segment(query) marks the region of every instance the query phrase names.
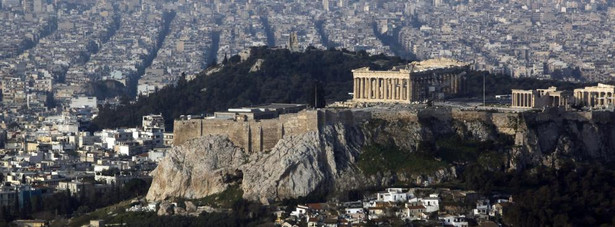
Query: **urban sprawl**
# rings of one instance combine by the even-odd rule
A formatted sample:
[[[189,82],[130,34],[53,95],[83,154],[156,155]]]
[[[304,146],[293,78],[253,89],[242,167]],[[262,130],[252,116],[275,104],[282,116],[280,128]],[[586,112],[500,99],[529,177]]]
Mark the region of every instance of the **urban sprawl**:
[[[455,59],[455,64],[463,62],[463,67],[520,77],[597,82],[611,81],[615,74],[615,4],[609,1],[555,0],[462,1],[458,0],[321,0],[317,1],[243,0],[187,0],[165,1],[125,0],[0,0],[0,78],[2,93],[0,120],[0,206],[21,209],[34,197],[64,191],[73,195],[108,190],[112,186],[136,179],[152,180],[148,174],[173,144],[173,132],[165,132],[164,119],[156,113],[143,117],[142,127],[104,130],[92,133],[84,130],[97,114],[99,104],[119,105],[119,98],[97,99],[88,86],[99,81],[114,81],[127,87],[134,95],[146,96],[165,86],[174,85],[183,73],[189,80],[210,65],[220,63],[235,55],[246,56],[252,46],[267,46],[303,50],[310,46],[321,49],[334,48],[406,57],[414,55],[420,59]],[[349,222],[387,216],[395,206],[393,215],[406,219],[429,219],[430,213],[440,210],[441,197],[474,193],[454,191],[424,192],[419,189],[390,188],[363,202],[345,203],[341,211]],[[406,80],[365,76],[355,78],[355,99],[364,102],[422,101],[431,97],[442,98],[459,90],[459,73],[447,73],[435,84],[412,78],[409,72],[402,72]],[[596,109],[613,108],[615,86],[600,83],[596,86],[558,92],[556,87],[534,90],[513,90],[511,95],[505,95],[514,110],[563,106]],[[327,204],[298,205],[290,216],[325,225],[329,218]],[[495,216],[509,200],[501,196],[478,201],[473,214],[482,217]],[[440,216],[444,222],[459,226],[466,226],[465,216]],[[372,72],[365,68],[356,70],[356,74]]]

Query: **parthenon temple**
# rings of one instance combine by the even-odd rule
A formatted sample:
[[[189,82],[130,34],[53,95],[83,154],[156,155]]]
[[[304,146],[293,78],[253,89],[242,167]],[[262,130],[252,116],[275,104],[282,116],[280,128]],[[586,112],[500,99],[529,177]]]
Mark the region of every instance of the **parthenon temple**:
[[[367,67],[352,70],[354,79],[354,101],[363,102],[410,102],[442,99],[457,94],[465,92],[465,78],[466,72],[469,68],[469,64],[450,59],[432,59],[419,62],[414,62],[402,68],[397,68],[387,71],[377,71],[371,70]]]

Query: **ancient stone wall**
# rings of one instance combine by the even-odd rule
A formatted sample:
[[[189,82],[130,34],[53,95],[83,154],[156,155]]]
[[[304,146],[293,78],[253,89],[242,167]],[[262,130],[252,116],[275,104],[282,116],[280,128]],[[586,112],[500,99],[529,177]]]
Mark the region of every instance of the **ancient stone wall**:
[[[174,132],[173,130],[174,137],[173,144],[178,145],[185,143],[187,140],[195,138],[202,136],[202,119],[193,119],[189,120],[174,120]]]
[[[216,134],[223,135],[227,135],[234,144],[243,148],[250,152],[261,152],[271,150],[277,143],[281,139],[287,135],[297,135],[312,131],[317,131],[325,125],[341,123],[342,124],[353,124],[357,121],[370,117],[370,115],[362,112],[356,112],[348,110],[335,111],[327,110],[321,110],[315,111],[311,110],[290,114],[282,114],[279,118],[271,119],[240,121],[216,119],[206,119],[176,120],[174,123],[174,145],[178,146],[189,140],[203,136]]]

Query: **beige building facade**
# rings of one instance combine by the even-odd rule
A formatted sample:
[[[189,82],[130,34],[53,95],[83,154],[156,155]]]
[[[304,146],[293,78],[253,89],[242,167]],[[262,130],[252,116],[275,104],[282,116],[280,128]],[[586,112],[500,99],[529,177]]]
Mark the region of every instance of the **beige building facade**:
[[[558,91],[556,87],[550,87],[546,89],[527,90],[513,89],[512,92],[512,101],[511,106],[515,108],[532,108],[555,107],[562,107],[567,108],[572,100],[571,95],[569,91]]]
[[[577,105],[587,107],[596,108],[613,106],[614,102],[615,85],[602,84],[600,83],[596,86],[592,86],[583,88],[575,89],[574,92],[574,98]]]
[[[450,59],[433,59],[424,61],[411,63],[405,68],[398,68],[387,71],[374,71],[367,67],[352,70],[353,76],[353,92],[354,96],[353,100],[359,102],[400,102],[398,103],[441,99],[465,91],[465,78],[466,72],[469,68],[468,64]]]

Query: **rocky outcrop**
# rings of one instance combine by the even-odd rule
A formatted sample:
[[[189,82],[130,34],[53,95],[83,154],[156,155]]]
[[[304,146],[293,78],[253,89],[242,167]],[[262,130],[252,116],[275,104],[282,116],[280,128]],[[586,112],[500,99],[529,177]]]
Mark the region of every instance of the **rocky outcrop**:
[[[588,115],[574,112],[514,113],[497,113],[462,111],[452,111],[448,109],[427,109],[416,113],[399,113],[391,111],[384,113],[374,113],[371,119],[359,122],[331,123],[320,126],[318,130],[300,134],[286,135],[277,143],[271,151],[249,154],[237,147],[226,136],[207,136],[191,140],[181,146],[173,148],[152,174],[154,179],[147,198],[151,200],[163,200],[175,197],[199,198],[224,191],[229,185],[240,184],[245,199],[264,203],[313,195],[332,195],[343,196],[346,191],[388,186],[400,182],[428,185],[455,179],[465,164],[460,163],[423,174],[387,172],[367,176],[357,165],[363,146],[373,144],[392,144],[404,151],[415,152],[420,150],[420,144],[430,144],[435,147],[443,139],[454,137],[464,141],[477,141],[481,142],[498,141],[495,151],[503,159],[502,164],[510,171],[541,165],[557,167],[565,160],[582,161],[592,160],[597,162],[613,160],[615,143],[615,123],[610,120],[613,115]]]
[[[159,206],[157,213],[158,216],[162,216],[173,215],[174,213],[173,204],[172,204],[169,202],[163,201]]]
[[[349,168],[355,161],[359,154],[360,147],[363,142],[362,134],[355,128],[337,125],[324,127],[320,132],[311,132],[298,136],[290,136],[280,140],[271,152],[244,166],[244,177],[242,183],[245,199],[256,200],[265,203],[271,200],[279,200],[307,196],[312,193],[326,193],[333,190],[345,172],[353,172],[353,168]]]
[[[149,200],[163,200],[175,197],[179,197],[193,199],[224,191],[228,186],[231,180],[237,175],[241,175],[240,166],[246,162],[248,157],[243,150],[235,146],[225,136],[206,136],[189,141],[182,146],[174,147],[160,163],[156,169],[152,172],[153,178],[152,184],[146,198]]]

